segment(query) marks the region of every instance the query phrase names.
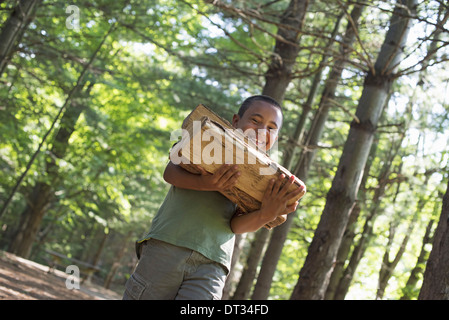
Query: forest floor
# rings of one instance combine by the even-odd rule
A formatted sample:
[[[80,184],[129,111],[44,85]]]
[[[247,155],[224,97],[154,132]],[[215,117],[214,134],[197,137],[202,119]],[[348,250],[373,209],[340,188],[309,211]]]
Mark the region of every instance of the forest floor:
[[[67,289],[66,284],[66,280],[69,275],[63,271],[55,270],[49,273],[49,267],[16,256],[6,252],[0,251],[0,300],[116,300],[121,299],[121,295],[115,292],[93,284],[80,284],[80,289]]]

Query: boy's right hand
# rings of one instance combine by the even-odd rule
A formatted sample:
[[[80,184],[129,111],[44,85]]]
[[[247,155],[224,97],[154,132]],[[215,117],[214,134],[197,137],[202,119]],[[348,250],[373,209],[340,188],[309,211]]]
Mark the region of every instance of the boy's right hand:
[[[201,183],[205,190],[212,191],[225,191],[233,187],[236,183],[241,173],[238,170],[238,166],[236,165],[223,164],[216,172],[212,174],[207,172],[202,168],[198,166],[197,168],[201,171]]]
[[[290,187],[294,184],[295,178],[293,175],[287,178],[286,178],[285,174],[281,174],[277,179],[271,179],[265,192],[262,202],[260,211],[264,219],[268,221],[274,221],[278,216],[288,214],[296,210],[299,201],[297,201],[292,204],[288,204],[293,198],[297,197],[300,193],[304,191],[304,187],[300,186],[293,191],[288,191]]]

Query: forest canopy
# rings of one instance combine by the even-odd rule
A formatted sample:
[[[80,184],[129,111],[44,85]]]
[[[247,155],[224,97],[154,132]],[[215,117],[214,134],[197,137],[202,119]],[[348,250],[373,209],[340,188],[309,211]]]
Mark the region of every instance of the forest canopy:
[[[256,0],[247,1],[233,0],[198,1],[184,0],[105,1],[0,0],[0,249],[43,263],[50,250],[98,266],[95,282],[122,287],[137,261],[133,242],[144,235],[170,187],[162,177],[173,142],[169,138],[193,108],[202,103],[230,121],[244,99],[257,93],[271,96],[283,104],[284,122],[274,158],[306,183],[308,192],[282,227],[239,236],[236,258],[225,292],[225,298],[244,299],[418,299],[434,238],[443,243],[449,234],[439,227],[442,236],[434,237],[440,218],[444,217],[443,197],[448,186],[449,94],[449,5],[443,0],[354,1]]]

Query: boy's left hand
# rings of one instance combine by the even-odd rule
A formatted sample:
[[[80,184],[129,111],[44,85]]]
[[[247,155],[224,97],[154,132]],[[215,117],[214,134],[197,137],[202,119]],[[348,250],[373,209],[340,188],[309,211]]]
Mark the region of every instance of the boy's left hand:
[[[293,175],[285,181],[285,174],[281,174],[278,179],[274,179],[270,180],[269,184],[265,192],[263,200],[261,206],[260,212],[263,218],[269,221],[275,220],[278,216],[290,213],[296,210],[297,206],[299,202],[297,201],[292,204],[288,205],[289,201],[299,195],[303,190],[302,186],[298,187],[295,191],[288,192],[288,190],[295,180],[295,178]],[[284,185],[281,184],[285,182]]]
[[[198,168],[201,173],[201,183],[204,188],[209,191],[225,191],[231,189],[236,183],[240,175],[237,165],[232,166],[228,164],[223,164],[215,173],[211,174],[206,171],[202,168],[198,166]]]

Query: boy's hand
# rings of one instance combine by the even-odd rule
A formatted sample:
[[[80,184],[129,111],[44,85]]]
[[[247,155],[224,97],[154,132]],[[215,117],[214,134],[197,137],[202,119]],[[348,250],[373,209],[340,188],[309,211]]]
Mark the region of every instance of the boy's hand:
[[[229,189],[233,187],[236,183],[240,174],[236,165],[232,166],[228,164],[223,164],[213,175],[205,171],[203,168],[199,167],[198,168],[201,172],[201,183],[204,189],[211,191],[224,191]]]
[[[275,220],[278,216],[290,213],[296,210],[297,204],[298,206],[298,201],[290,205],[286,205],[289,201],[297,196],[303,191],[303,187],[298,187],[295,191],[288,192],[289,187],[294,183],[295,178],[292,174],[291,178],[285,179],[285,174],[281,174],[278,179],[274,179],[270,180],[269,184],[265,192],[263,200],[261,205],[260,214],[262,215],[263,219],[267,219],[267,221],[271,221]],[[281,184],[285,181],[284,185]]]

